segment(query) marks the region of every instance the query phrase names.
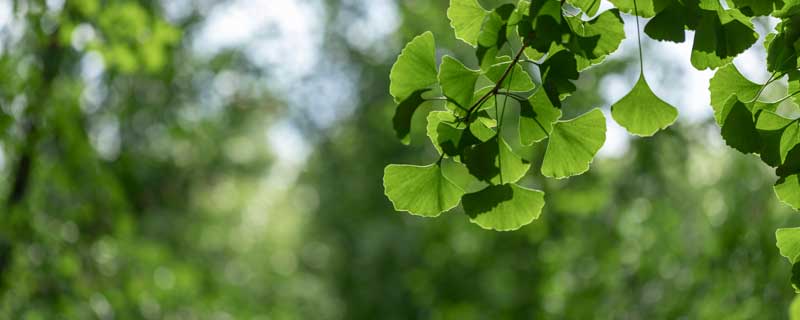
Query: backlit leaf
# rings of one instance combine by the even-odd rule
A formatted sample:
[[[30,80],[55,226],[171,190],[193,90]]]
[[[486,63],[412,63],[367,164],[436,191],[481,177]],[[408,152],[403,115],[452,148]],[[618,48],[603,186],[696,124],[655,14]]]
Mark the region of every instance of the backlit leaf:
[[[630,93],[629,93],[619,101],[611,106],[611,113],[616,122],[633,134],[641,136],[651,136],[661,129],[668,127],[677,119],[678,113],[677,109],[662,100],[654,94],[642,74],[639,79]]]
[[[515,230],[530,223],[539,217],[545,203],[543,192],[518,186],[514,184],[492,185],[478,192],[464,195],[462,201],[465,212],[472,222],[484,228],[499,231],[508,231]]]
[[[606,120],[602,112],[598,109],[594,109],[578,117],[570,120],[556,122],[550,135],[541,170],[544,176],[560,179],[581,174],[588,170],[596,154],[605,142],[606,134]]]
[[[464,191],[455,184],[445,177],[439,164],[434,164],[426,166],[398,165],[393,164],[386,167],[384,173],[384,185],[385,193],[393,204],[396,211],[406,211],[412,214],[427,217],[436,217],[441,213],[457,206]]]

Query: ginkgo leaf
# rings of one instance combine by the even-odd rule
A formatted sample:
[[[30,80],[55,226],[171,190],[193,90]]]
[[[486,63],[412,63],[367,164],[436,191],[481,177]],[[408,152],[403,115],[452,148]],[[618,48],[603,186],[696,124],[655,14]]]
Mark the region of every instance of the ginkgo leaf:
[[[528,224],[539,217],[545,203],[543,192],[518,186],[514,184],[501,184],[488,187],[478,192],[463,195],[462,203],[465,213],[470,217],[470,221],[485,229],[500,231],[512,231]]]
[[[438,76],[439,81],[443,94],[463,109],[469,108],[474,93],[475,85],[480,75],[480,71],[470,69],[465,66],[461,62],[454,58],[447,55],[443,57]]]
[[[602,0],[569,0],[568,2],[572,5],[580,9],[589,16],[594,16],[597,12],[600,7]]]
[[[454,115],[450,112],[444,111],[432,111],[427,115],[426,120],[427,120],[426,131],[427,135],[440,155],[442,152],[440,145],[439,147],[438,138],[438,128],[441,123],[445,122],[450,123],[454,123],[456,119]]]
[[[744,104],[735,95],[730,97],[723,107],[720,117],[723,119],[721,134],[727,145],[745,154],[752,153],[758,153],[762,150],[761,138],[759,133],[756,128],[756,124],[752,114]]]
[[[761,148],[760,155],[762,160],[767,164],[774,167],[781,165],[785,160],[791,148],[787,145],[788,141],[784,141],[783,136],[787,129],[793,121],[778,114],[771,110],[763,109],[754,105],[753,109],[758,108],[755,113],[757,114],[756,127],[760,135]]]
[[[457,38],[469,44],[474,47],[477,46],[479,36],[484,20],[490,12],[486,10],[479,4],[477,0],[451,0],[450,5],[447,11],[447,16],[450,21],[450,25],[454,30]]]
[[[788,259],[790,263],[794,264],[800,261],[800,228],[781,228],[776,231],[776,246],[779,248],[780,254]]]
[[[506,44],[510,35],[515,35],[512,33],[510,34],[507,21],[516,9],[514,5],[510,4],[505,4],[496,8],[487,16],[481,29],[478,39],[478,45],[476,50],[476,54],[482,70],[487,70],[491,65],[495,63],[498,51]]]
[[[540,66],[540,70],[542,81],[542,86],[551,102],[555,107],[561,107],[561,101],[578,89],[572,81],[579,79],[578,65],[574,55],[567,51],[563,50],[552,55]]]
[[[608,0],[613,4],[621,11],[630,14],[636,14],[642,17],[647,18],[652,17],[660,10],[656,10],[656,4],[653,2],[665,2],[670,0],[636,0],[636,5],[634,5],[634,0]],[[634,9],[638,9],[637,13]]]
[[[596,154],[605,142],[606,134],[606,120],[602,112],[598,109],[594,109],[578,117],[570,120],[556,122],[550,135],[541,170],[544,176],[560,179],[581,174],[588,170]]]
[[[749,80],[740,73],[734,64],[730,64],[718,69],[710,82],[709,89],[711,96],[711,105],[714,111],[715,118],[718,124],[723,124],[723,119],[720,115],[725,104],[732,95],[737,95],[741,100],[746,101],[753,100],[762,86]]]
[[[781,137],[780,144],[780,151],[781,161],[784,162],[788,156],[789,152],[799,144],[800,144],[800,125],[797,121],[793,121],[788,127],[786,127]],[[797,195],[800,196],[800,194]]]
[[[471,174],[481,180],[493,184],[512,183],[517,181],[525,175],[530,167],[530,163],[518,156],[504,140],[499,135],[495,135],[495,137],[485,142],[470,147],[465,149],[461,157],[462,161],[467,167]]]
[[[520,102],[520,107],[519,132],[522,145],[531,145],[544,139],[549,136],[552,131],[554,123],[559,120],[562,114],[561,110],[553,106],[543,90],[537,90],[528,100]]]
[[[501,85],[501,88],[514,92],[525,92],[533,90],[535,86],[530,76],[522,67],[520,63],[518,63],[514,66],[514,70],[506,77]],[[491,66],[485,75],[492,82],[497,83],[508,68],[512,60],[510,57],[504,56],[497,59],[498,62]]]
[[[776,231],[776,245],[779,249],[781,255],[787,258],[793,266],[791,282],[796,292],[800,293],[800,228],[781,228]]]
[[[385,193],[393,204],[396,211],[406,211],[412,214],[427,217],[436,217],[441,213],[457,206],[464,191],[455,184],[445,177],[439,164],[434,164],[426,166],[398,165],[393,164],[386,167],[384,173],[384,185]]]
[[[395,130],[397,138],[400,139],[403,144],[410,144],[410,139],[411,123],[415,112],[421,104],[425,102],[422,95],[430,89],[423,89],[414,92],[398,104],[393,117],[393,126]]]
[[[784,0],[731,0],[727,3],[732,3],[733,7],[737,8],[744,14],[750,16],[759,16],[768,15],[772,13],[775,8],[781,8],[784,4]]]
[[[685,41],[685,32],[688,13],[687,8],[676,2],[668,6],[656,14],[646,25],[644,29],[645,33],[652,38],[657,40],[681,43]]]
[[[779,179],[774,188],[776,194],[779,199],[796,210],[800,210],[800,174],[795,174]]]
[[[402,51],[390,72],[390,93],[398,103],[407,98],[413,93],[431,86],[437,82],[437,77],[434,35],[430,32],[426,32],[411,40]]]
[[[665,102],[655,95],[647,83],[643,75],[640,75],[639,79],[632,90],[619,101],[611,106],[611,113],[616,122],[633,134],[640,136],[651,136],[659,130],[663,129],[671,125],[677,119],[678,113],[676,108]]]
[[[720,10],[715,11],[701,10],[700,19],[696,29],[691,58],[692,65],[698,70],[711,69],[722,66],[732,61],[735,56],[743,52],[756,42],[758,35],[749,19],[736,10]]]
[[[617,50],[625,37],[624,24],[618,10],[614,9],[605,11],[593,19],[588,21],[583,21],[579,16],[573,17],[564,17],[572,33],[569,41],[564,46],[575,55],[578,63],[578,70],[583,70],[593,65],[601,62],[610,54]]]

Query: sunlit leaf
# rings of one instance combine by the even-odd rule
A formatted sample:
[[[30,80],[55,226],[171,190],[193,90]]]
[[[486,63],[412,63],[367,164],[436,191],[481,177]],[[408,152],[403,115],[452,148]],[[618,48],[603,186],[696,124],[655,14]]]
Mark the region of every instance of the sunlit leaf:
[[[447,11],[447,17],[449,18],[451,27],[455,30],[456,37],[461,40],[473,46],[477,46],[480,33],[484,20],[490,12],[486,10],[479,4],[477,0],[451,0],[450,5]]]
[[[543,192],[518,186],[514,184],[492,185],[478,192],[464,195],[462,200],[465,213],[469,216],[472,222],[486,229],[501,231],[508,231],[515,230],[530,223],[539,217],[545,203]]]
[[[464,193],[462,189],[445,177],[439,164],[434,164],[426,166],[400,165],[390,165],[385,168],[384,175],[384,185],[385,193],[392,202],[396,211],[406,211],[414,215],[433,217],[458,205],[461,197]]]
[[[553,129],[553,125],[562,115],[561,110],[553,106],[543,90],[539,90],[527,100],[520,102],[520,115],[519,132],[522,145],[529,145],[542,140],[549,136]]]
[[[390,93],[398,103],[404,100],[419,90],[424,89],[433,85],[437,82],[437,77],[434,35],[430,32],[425,32],[410,41],[401,52],[391,70],[390,75]]]
[[[477,70],[472,70],[468,68],[458,60],[449,56],[444,56],[440,68],[438,77],[440,85],[445,96],[449,98],[455,103],[463,109],[469,108],[472,100],[476,83],[481,72]]]
[[[544,176],[560,179],[580,174],[588,170],[596,154],[605,142],[606,134],[606,120],[602,112],[598,109],[594,109],[578,117],[570,120],[556,122],[550,135],[541,170]]]
[[[652,92],[643,75],[640,75],[639,79],[630,93],[629,93],[619,101],[611,106],[611,113],[616,122],[633,134],[641,136],[651,136],[659,130],[663,129],[671,125],[677,119],[678,113],[676,108],[663,101]]]

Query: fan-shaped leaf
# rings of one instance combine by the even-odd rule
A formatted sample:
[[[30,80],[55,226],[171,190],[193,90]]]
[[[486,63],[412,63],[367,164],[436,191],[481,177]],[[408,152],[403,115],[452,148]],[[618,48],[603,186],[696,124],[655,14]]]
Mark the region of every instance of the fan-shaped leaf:
[[[392,202],[396,211],[406,211],[412,214],[427,217],[436,217],[441,213],[457,206],[461,197],[465,193],[462,189],[445,177],[439,164],[434,164],[426,166],[398,165],[393,164],[386,167],[384,173],[384,183],[385,193]]]
[[[774,187],[776,194],[780,200],[790,206],[796,210],[800,210],[800,174],[795,174],[785,177],[781,178]]]
[[[545,154],[541,170],[544,176],[560,179],[580,174],[588,170],[595,155],[605,142],[606,120],[602,112],[597,108],[571,120],[557,122],[553,128]]]
[[[629,93],[619,101],[611,106],[612,117],[623,127],[627,129],[630,133],[641,136],[651,136],[661,129],[668,127],[677,119],[678,113],[676,108],[663,101],[652,92],[643,75],[640,75],[639,79],[630,93]]]
[[[509,231],[518,229],[538,218],[544,205],[544,193],[540,191],[521,187],[514,184],[492,185],[479,192],[463,195],[463,207],[472,222],[484,228],[499,231]]]
[[[473,97],[476,82],[481,72],[477,70],[471,70],[455,58],[448,56],[444,56],[440,67],[438,79],[445,96],[449,98],[455,103],[463,109],[469,108],[471,102]]]
[[[456,37],[474,47],[477,46],[480,33],[484,20],[490,12],[486,10],[479,4],[477,0],[451,0],[450,5],[447,11],[447,17],[449,18],[451,27],[455,30]]]
[[[405,99],[415,92],[433,85],[437,82],[437,78],[434,35],[430,32],[425,32],[410,41],[401,52],[391,70],[390,75],[390,93],[394,98],[396,103]]]

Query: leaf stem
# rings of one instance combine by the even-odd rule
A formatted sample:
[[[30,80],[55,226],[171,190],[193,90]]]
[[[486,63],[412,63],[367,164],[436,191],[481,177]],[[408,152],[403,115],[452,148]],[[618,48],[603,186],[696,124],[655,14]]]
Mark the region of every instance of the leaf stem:
[[[638,46],[638,50],[640,61],[640,73],[643,77],[644,72],[643,63],[643,56],[641,39],[640,30],[640,25],[638,13],[638,8],[636,0],[633,0],[634,10],[634,14],[636,25],[637,38]]]
[[[485,94],[475,103],[467,110],[467,120],[470,116],[475,109],[493,95],[497,94],[502,86],[502,84],[516,65],[520,60],[524,51],[526,45],[524,42],[507,68],[498,80],[493,89],[489,91]]]

